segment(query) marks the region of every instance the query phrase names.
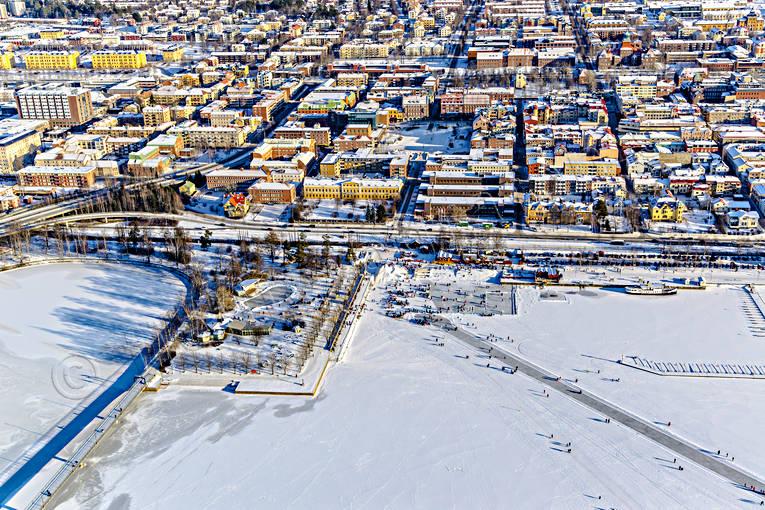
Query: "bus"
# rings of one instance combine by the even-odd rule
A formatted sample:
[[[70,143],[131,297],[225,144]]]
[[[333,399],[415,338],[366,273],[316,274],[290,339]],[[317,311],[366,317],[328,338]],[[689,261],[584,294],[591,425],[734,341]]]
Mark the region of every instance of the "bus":
[[[493,223],[483,223],[482,226],[483,229],[488,230],[494,227]]]

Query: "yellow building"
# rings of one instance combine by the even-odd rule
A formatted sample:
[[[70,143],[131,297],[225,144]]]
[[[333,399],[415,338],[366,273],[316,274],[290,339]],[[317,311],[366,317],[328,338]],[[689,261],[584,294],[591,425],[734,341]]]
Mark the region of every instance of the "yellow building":
[[[14,56],[12,52],[7,52],[0,55],[0,69],[12,69],[15,63]]]
[[[368,83],[368,75],[365,73],[343,72],[345,73],[339,73],[336,81],[336,85],[340,87],[365,87]]]
[[[585,225],[591,223],[592,213],[592,204],[586,204],[579,202],[540,202],[528,202],[524,204],[524,214],[526,224],[568,224]]]
[[[39,32],[40,39],[57,39],[64,36],[65,32],[62,30],[44,30]]]
[[[272,30],[280,30],[282,25],[281,21],[275,20],[265,21],[260,23],[255,27],[256,29],[264,32],[268,32]]]
[[[200,86],[201,84],[200,75],[197,73],[185,73],[180,75],[181,82],[183,86],[188,87]]]
[[[339,177],[340,173],[340,161],[339,154],[333,153],[323,159],[320,163],[320,175],[327,177]]]
[[[171,121],[171,113],[169,107],[161,105],[146,106],[142,111],[144,119],[144,126],[150,126],[155,127]]]
[[[341,46],[339,51],[340,57],[344,59],[359,58],[387,58],[389,55],[390,47],[388,44],[378,43],[346,43]]]
[[[141,51],[119,50],[103,50],[92,53],[92,61],[93,69],[137,69],[147,66],[146,52]]]
[[[621,96],[632,96],[644,99],[653,98],[657,97],[658,87],[656,76],[638,76],[634,77],[626,76],[618,76],[615,88],[616,93]]]
[[[762,31],[765,26],[765,20],[756,15],[754,12],[750,12],[747,16],[740,21],[739,25],[745,26],[749,31]]]
[[[0,174],[12,174],[14,171],[23,166],[22,162],[25,157],[36,152],[41,145],[41,136],[39,132],[32,130],[21,130],[16,132],[12,131],[4,132],[0,132]]]
[[[653,200],[650,205],[650,215],[652,221],[656,221],[679,222],[683,221],[683,215],[687,209],[684,203],[676,199],[669,192],[666,196],[659,198]]]
[[[35,51],[26,54],[23,58],[27,69],[75,69],[78,65],[79,51]]]
[[[737,23],[735,21],[727,19],[723,20],[715,20],[705,19],[696,21],[693,26],[703,32],[707,32],[711,31],[715,29],[724,33],[730,29],[735,27]]]
[[[168,62],[175,62],[183,60],[183,50],[181,46],[176,46],[163,50],[162,54],[163,58],[163,61]]]
[[[247,134],[250,129],[238,127],[216,127],[194,126],[192,127],[185,127],[171,128],[167,133],[182,137],[185,146],[205,149],[212,148],[225,148],[240,147],[245,143]]]
[[[564,174],[569,175],[585,175],[602,177],[615,176],[620,173],[620,166],[618,160],[611,158],[606,158],[599,160],[569,160],[564,162]]]
[[[208,91],[210,89],[193,88],[186,91],[186,104],[189,106],[202,106],[206,104],[210,101],[211,97]]]
[[[381,200],[396,199],[400,197],[400,192],[404,182],[399,179],[364,179],[360,178],[344,179],[305,178],[303,183],[304,195],[305,199],[338,199],[349,200],[362,199]]]

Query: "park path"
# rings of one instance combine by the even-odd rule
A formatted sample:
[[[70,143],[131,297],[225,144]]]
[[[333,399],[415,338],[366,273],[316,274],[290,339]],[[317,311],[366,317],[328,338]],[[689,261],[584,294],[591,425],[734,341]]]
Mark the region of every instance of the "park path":
[[[510,368],[514,368],[528,376],[572,399],[652,440],[657,443],[730,481],[747,489],[753,486],[758,491],[765,490],[765,482],[727,462],[706,453],[699,447],[685,440],[679,438],[593,394],[589,393],[549,372],[517,356],[495,346],[491,345],[458,327],[455,329],[447,329],[448,333],[467,344],[481,350],[487,350],[490,346],[492,358],[503,362]],[[444,319],[440,319],[441,326],[451,324]]]

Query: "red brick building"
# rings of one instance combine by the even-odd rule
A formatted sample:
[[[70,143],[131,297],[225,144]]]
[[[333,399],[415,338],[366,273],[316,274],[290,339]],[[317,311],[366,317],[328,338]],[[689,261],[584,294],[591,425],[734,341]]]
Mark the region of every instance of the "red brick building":
[[[270,204],[275,204],[280,203],[285,204],[294,202],[296,198],[296,192],[294,184],[290,183],[270,182],[258,182],[248,188],[249,195],[252,203]]]

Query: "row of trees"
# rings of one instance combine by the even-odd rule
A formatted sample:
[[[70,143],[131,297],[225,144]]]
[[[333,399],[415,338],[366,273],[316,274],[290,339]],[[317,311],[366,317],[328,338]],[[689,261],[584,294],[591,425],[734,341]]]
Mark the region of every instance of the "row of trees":
[[[177,213],[183,210],[184,206],[180,196],[176,190],[167,186],[149,185],[141,187],[139,191],[129,191],[122,187],[111,193],[107,197],[102,208],[106,212],[130,212],[134,211],[162,213]]]
[[[271,352],[264,354],[257,350],[226,351],[220,350],[216,351],[191,349],[178,355],[175,365],[178,369],[184,372],[189,371],[196,373],[216,373],[220,374],[229,373],[234,375],[251,373],[253,369],[260,371],[264,367],[272,375],[293,373],[298,374],[302,368],[299,359],[282,357],[276,352]]]
[[[131,13],[133,9],[126,7],[122,7],[115,5],[106,5],[96,1],[88,0],[77,2],[70,0],[65,2],[56,0],[45,2],[41,0],[36,0],[27,4],[28,14],[32,17],[54,18],[105,17],[112,15],[126,15]]]

